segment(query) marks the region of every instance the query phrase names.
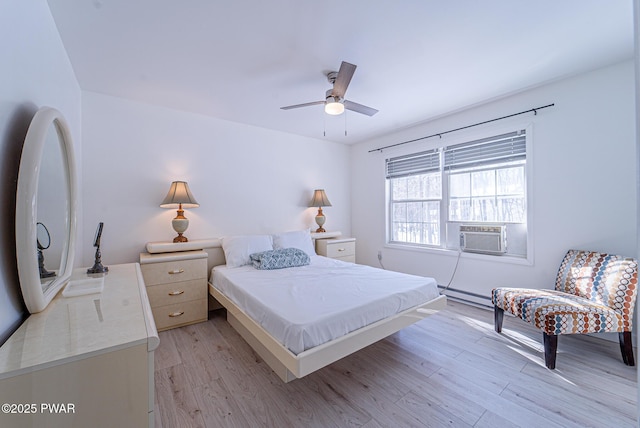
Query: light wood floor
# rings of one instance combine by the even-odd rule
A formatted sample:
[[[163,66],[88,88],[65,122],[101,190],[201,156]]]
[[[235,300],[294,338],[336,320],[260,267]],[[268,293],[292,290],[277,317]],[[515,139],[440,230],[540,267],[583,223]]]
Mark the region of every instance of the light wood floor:
[[[549,371],[544,367],[540,332],[520,320],[505,316],[503,334],[493,332],[493,312],[450,301],[447,309],[306,377],[284,384],[227,323],[222,312],[212,313],[210,321],[160,333],[161,344],[155,354],[156,426],[164,428],[185,427],[424,427],[616,427],[636,427],[637,369],[623,365],[618,344],[593,337],[563,336],[559,338],[556,371]]]

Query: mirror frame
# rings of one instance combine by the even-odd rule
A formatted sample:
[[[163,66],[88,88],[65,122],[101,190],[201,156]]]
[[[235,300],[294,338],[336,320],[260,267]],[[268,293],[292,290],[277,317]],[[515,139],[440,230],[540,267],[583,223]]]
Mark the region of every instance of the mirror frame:
[[[51,107],[43,107],[35,113],[28,129],[22,152],[18,177],[16,200],[16,218],[15,227],[18,273],[24,301],[30,313],[36,313],[42,311],[68,281],[72,274],[75,251],[77,212],[77,181],[71,134],[68,126],[61,112]],[[38,183],[44,146],[52,126],[57,135],[61,151],[65,178],[68,194],[66,205],[65,225],[67,229],[66,239],[63,245],[61,261],[57,276],[47,289],[43,291],[39,273],[36,247],[37,237],[37,209]]]

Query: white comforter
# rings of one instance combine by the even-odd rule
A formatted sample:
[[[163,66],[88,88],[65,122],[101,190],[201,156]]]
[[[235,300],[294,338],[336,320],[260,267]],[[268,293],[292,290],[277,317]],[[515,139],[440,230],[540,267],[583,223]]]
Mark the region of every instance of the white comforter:
[[[220,266],[213,268],[211,283],[281,343],[295,354],[299,353],[397,313],[438,297],[437,282],[432,278],[403,274],[313,255],[309,266],[272,270],[258,270],[249,265],[235,268]]]

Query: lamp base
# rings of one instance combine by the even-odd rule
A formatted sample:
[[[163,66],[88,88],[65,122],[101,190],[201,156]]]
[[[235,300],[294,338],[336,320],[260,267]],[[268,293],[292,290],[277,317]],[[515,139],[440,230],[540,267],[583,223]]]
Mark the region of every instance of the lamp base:
[[[187,237],[183,236],[182,233],[179,233],[173,240],[174,243],[187,242],[189,242],[188,241]]]
[[[185,211],[180,208],[177,212],[177,216],[172,220],[172,228],[179,234],[173,239],[173,243],[188,242],[188,238],[182,235],[187,229],[189,225],[189,220],[183,215]]]
[[[324,222],[325,224],[326,219],[322,211],[322,207],[320,207],[319,206],[318,213],[315,218],[315,220],[318,226],[319,226],[317,230],[316,229],[316,233],[321,233],[327,231],[323,228]]]

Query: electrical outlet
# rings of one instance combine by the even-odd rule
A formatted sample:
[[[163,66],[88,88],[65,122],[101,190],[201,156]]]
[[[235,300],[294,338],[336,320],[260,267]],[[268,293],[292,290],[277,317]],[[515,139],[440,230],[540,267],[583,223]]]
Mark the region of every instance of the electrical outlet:
[[[380,250],[378,250],[378,252],[377,256],[379,261],[383,260],[382,259],[382,251]]]

